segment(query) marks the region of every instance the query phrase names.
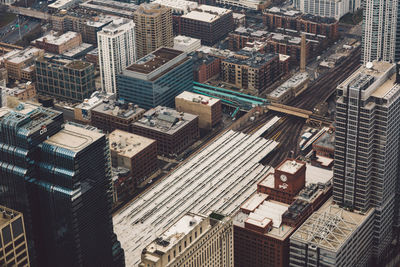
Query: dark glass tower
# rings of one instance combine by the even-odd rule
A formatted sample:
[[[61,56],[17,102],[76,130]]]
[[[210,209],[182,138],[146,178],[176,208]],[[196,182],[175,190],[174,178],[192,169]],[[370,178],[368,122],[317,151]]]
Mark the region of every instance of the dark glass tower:
[[[0,110],[0,203],[21,211],[24,214],[32,266],[124,266],[123,251],[113,232],[111,217],[111,184],[109,151],[107,138],[95,129],[87,129],[83,126],[67,124],[62,127],[62,114],[52,110],[30,105],[21,105],[13,110],[6,108]]]

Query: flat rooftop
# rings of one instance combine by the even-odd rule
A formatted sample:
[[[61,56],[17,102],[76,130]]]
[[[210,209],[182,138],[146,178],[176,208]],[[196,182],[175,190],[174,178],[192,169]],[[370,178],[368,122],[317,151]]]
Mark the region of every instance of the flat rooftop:
[[[166,7],[172,8],[170,9],[181,12],[184,14],[188,13],[191,9],[196,9],[194,8],[198,7],[198,3],[190,1],[182,0],[156,0],[151,3],[156,3]]]
[[[56,9],[59,9],[65,7],[67,5],[71,5],[76,2],[78,1],[74,0],[58,0],[53,3],[48,5],[48,7]]]
[[[99,34],[104,35],[114,35],[124,31],[131,25],[131,27],[134,27],[135,26],[133,22],[133,20],[125,18],[118,18],[114,20],[109,24],[103,27]]]
[[[305,82],[309,80],[309,76],[307,72],[302,72],[304,73],[298,73],[294,75],[289,79],[275,89],[270,93],[269,92],[269,96],[274,98],[278,98],[288,91],[294,89],[292,88],[296,88]]]
[[[238,52],[233,56],[223,59],[223,62],[234,63],[232,64],[243,65],[247,65],[253,68],[259,68],[263,66],[276,57],[278,57],[278,54],[274,53],[267,53],[265,54],[257,52],[251,52],[242,50]]]
[[[126,69],[128,70],[145,74],[148,74],[159,68],[170,61],[171,60],[184,53],[183,51],[163,47],[138,60],[135,64],[133,64]]]
[[[99,113],[106,114],[112,116],[118,117],[122,119],[129,120],[136,117],[138,114],[142,114],[146,111],[145,110],[131,103],[127,103],[123,104],[119,102],[112,99],[108,99],[104,101],[103,101],[94,107],[92,110]]]
[[[202,149],[177,167],[165,177],[116,213],[113,218],[114,228],[125,252],[126,266],[137,266],[140,262],[140,258],[143,248],[166,230],[180,217],[189,211],[193,213],[208,216],[213,212],[229,216],[238,209],[241,204],[256,191],[258,181],[269,171],[270,167],[261,165],[259,161],[274,150],[278,146],[277,142],[265,139],[257,135],[247,135],[243,133],[227,130]]]
[[[76,32],[69,31],[59,36],[52,33],[50,33],[44,36],[40,37],[33,41],[33,43],[37,42],[45,42],[50,44],[59,45],[63,44],[75,38],[80,35],[80,34]]]
[[[371,217],[375,209],[370,209],[367,213],[363,214],[344,210],[333,204],[332,197],[319,209],[310,216],[295,232],[291,237],[291,240],[293,240],[315,246],[330,251],[337,252],[342,249],[343,246],[346,242],[354,233],[356,229],[365,222],[370,215]]]
[[[115,151],[118,155],[126,157],[131,158],[143,150],[150,145],[156,142],[155,140],[131,133],[117,129],[109,134],[109,142],[111,151]]]
[[[15,64],[18,64],[31,59],[37,56],[42,50],[38,48],[33,47],[29,47],[23,50],[14,50],[6,54],[4,57],[6,60]]]
[[[66,64],[65,66],[68,68],[74,69],[77,70],[81,70],[86,68],[92,65],[92,63],[87,62],[79,60],[73,60],[75,61],[70,61],[72,62]]]
[[[334,150],[335,140],[335,136],[334,132],[325,131],[313,144],[314,145],[330,149]]]
[[[179,99],[185,99],[183,100],[199,103],[201,103],[208,106],[212,106],[220,101],[219,99],[202,95],[196,93],[188,92],[190,91],[185,91],[175,97]]]
[[[229,13],[232,13],[232,11],[228,9],[221,8],[207,5],[200,5],[195,9],[188,13],[182,16],[182,18],[185,18],[210,23],[218,19],[222,16]]]
[[[105,135],[97,131],[90,130],[70,124],[65,124],[63,129],[43,142],[58,147],[64,148],[73,152],[78,152],[82,150],[100,138]]]
[[[135,126],[138,126],[143,128],[147,128],[153,130],[166,133],[171,135],[175,133],[185,126],[190,122],[197,118],[199,116],[183,112],[179,112],[174,109],[166,107],[158,106],[155,108],[151,109],[144,113],[142,118],[132,124]]]
[[[306,163],[295,161],[297,160],[292,160],[288,159],[286,160],[278,166],[276,170],[292,174],[294,174],[304,166],[305,166]]]

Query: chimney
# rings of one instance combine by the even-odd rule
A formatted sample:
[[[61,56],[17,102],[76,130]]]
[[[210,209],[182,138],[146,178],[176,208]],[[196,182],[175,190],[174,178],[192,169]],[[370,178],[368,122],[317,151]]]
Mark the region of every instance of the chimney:
[[[400,84],[400,61],[396,63],[396,83],[399,84]]]
[[[304,32],[301,36],[301,47],[300,64],[300,72],[305,72],[306,68],[306,38]]]

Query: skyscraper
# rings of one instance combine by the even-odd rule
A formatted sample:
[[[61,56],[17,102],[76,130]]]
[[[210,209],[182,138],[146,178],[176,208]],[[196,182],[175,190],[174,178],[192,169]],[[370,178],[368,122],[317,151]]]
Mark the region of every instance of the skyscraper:
[[[84,126],[67,124],[63,127],[63,119],[62,114],[53,110],[27,104],[21,104],[14,108],[0,108],[0,202],[23,213],[25,218],[25,225],[32,266],[123,266],[124,256],[113,230],[111,219],[111,190],[110,159],[108,141],[104,134],[99,133],[96,128],[84,128]]]
[[[390,62],[394,62],[395,58],[396,31],[398,12],[398,0],[365,0],[363,3],[364,7],[362,28],[363,32],[362,37],[362,57],[363,65],[374,60],[381,60]]]
[[[173,47],[173,35],[172,16],[172,12],[170,8],[164,7],[158,4],[141,4],[134,14],[134,20],[136,27],[136,36],[137,58],[139,59],[161,47]]]
[[[134,63],[136,59],[135,32],[135,25],[132,20],[122,18],[114,20],[111,24],[104,27],[101,31],[97,33],[98,43],[99,62],[101,81],[102,90],[107,92],[116,93],[116,75],[128,66]]]
[[[399,196],[398,190],[399,186],[399,163],[400,157],[399,152],[400,110],[400,77],[393,63],[374,61],[363,66],[337,87],[338,98],[337,103],[335,157],[333,199],[339,206],[364,213],[375,207],[373,235],[374,246],[374,256],[379,258],[393,239],[393,227],[397,221]]]

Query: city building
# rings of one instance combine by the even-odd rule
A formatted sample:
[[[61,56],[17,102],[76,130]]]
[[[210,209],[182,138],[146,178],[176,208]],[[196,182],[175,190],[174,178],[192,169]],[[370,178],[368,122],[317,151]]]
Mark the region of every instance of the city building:
[[[0,108],[0,154],[0,179],[2,188],[7,188],[7,192],[0,195],[0,201],[8,207],[18,210],[24,215],[25,226],[31,265],[40,266],[62,266],[89,265],[123,266],[124,256],[114,233],[111,218],[111,186],[110,157],[107,137],[91,127],[69,124],[62,127],[63,119],[62,113],[35,105],[21,103],[16,108]]]
[[[62,54],[68,50],[80,46],[82,43],[82,37],[80,33],[76,32],[69,31],[60,35],[54,32],[50,32],[50,33],[35,40],[31,42],[32,45],[51,53],[58,54]]]
[[[208,216],[186,213],[167,229],[151,243],[142,250],[141,262],[138,267],[152,266],[156,267],[171,266],[180,266],[184,267],[195,266],[233,267],[233,252],[232,248],[233,244],[232,221],[220,214],[211,214]]]
[[[327,266],[331,267],[338,266],[368,266],[368,262],[372,255],[372,236],[370,233],[374,231],[374,210],[373,208],[365,212],[352,212],[341,208],[330,199],[317,211],[312,214],[296,231],[290,238],[290,262],[289,266],[293,267],[314,266]]]
[[[221,60],[220,58],[209,55],[202,52],[195,52],[190,55],[192,59],[193,65],[193,77],[194,81],[198,82],[203,83],[210,79],[211,78],[219,75],[220,73]]]
[[[120,18],[115,20],[111,23],[104,27],[103,27],[101,31],[97,33],[98,43],[98,56],[102,90],[108,92],[113,93],[117,93],[116,79],[118,74],[122,72],[126,67],[132,65],[136,60],[135,33],[135,25],[131,19]]]
[[[92,125],[106,132],[110,133],[117,129],[123,130],[129,132],[131,131],[132,123],[138,120],[142,117],[145,112],[145,110],[131,103],[126,103],[120,100],[108,99],[109,100],[103,101],[91,109],[91,118],[90,120]]]
[[[204,129],[210,129],[219,123],[222,119],[222,105],[220,100],[215,98],[210,97],[206,97],[202,95],[186,91],[175,97],[175,107],[178,112],[184,112],[192,114],[198,115],[199,128]]]
[[[258,162],[277,147],[279,143],[259,137],[273,124],[269,123],[258,131],[251,135],[228,130],[217,137],[187,160],[178,165],[174,170],[143,193],[118,212],[113,217],[115,230],[125,251],[126,261],[127,266],[138,266],[141,260],[141,256],[144,248],[155,239],[179,218],[188,212],[208,216],[214,212],[229,217],[254,191],[255,185],[271,168],[263,165]]]
[[[358,10],[361,6],[361,1],[359,0],[316,0],[295,0],[293,3],[294,8],[306,14],[310,14],[323,17],[327,17],[334,18],[338,20],[346,14],[350,12],[353,13]]]
[[[335,130],[333,129],[329,129],[329,131],[324,132],[312,145],[313,151],[315,151],[318,156],[328,157],[329,158],[333,159],[334,157],[334,153],[335,149],[334,144],[335,146]]]
[[[83,102],[75,106],[74,107],[74,119],[81,122],[86,123],[91,123],[91,116],[93,108],[94,108],[103,103],[108,103],[111,101],[115,100],[115,94],[108,93],[100,91],[96,91],[89,97],[91,98],[84,99]]]
[[[233,13],[233,15],[234,23],[235,27],[246,26],[246,16],[244,14],[238,13]]]
[[[173,16],[177,16],[186,14],[192,10],[198,7],[198,3],[192,1],[180,0],[156,0],[152,2],[171,9],[172,11]]]
[[[139,8],[138,4],[119,1],[107,0],[90,0],[79,4],[79,7],[86,11],[88,13],[92,13],[93,11],[97,13],[101,13],[116,16],[131,19],[133,19],[133,13]]]
[[[74,102],[81,102],[85,99],[90,97],[92,93],[96,90],[94,76],[94,68],[93,64],[84,61],[63,59],[56,56],[46,55],[46,56],[35,61],[35,68],[37,91],[40,94]]]
[[[173,38],[173,29],[172,10],[159,4],[151,3],[150,4],[144,3],[134,12],[134,20],[136,27],[136,40],[137,58],[139,59],[145,56],[161,47],[173,47],[174,43]]]
[[[194,52],[195,51],[201,47],[201,40],[199,39],[189,37],[181,35],[174,37],[174,44],[173,49],[181,51],[188,53]]]
[[[108,16],[99,16],[92,19],[86,21],[83,25],[83,29],[82,38],[83,42],[84,42],[96,45],[98,44],[97,33],[101,31],[104,27],[108,25],[114,21],[118,19],[119,18],[115,16],[111,16],[107,15]]]
[[[132,181],[132,177],[129,169],[121,167],[117,167],[115,168],[113,167],[111,171],[112,175],[112,186],[113,204],[113,208],[114,208],[125,200],[132,196],[132,192],[136,191],[135,190],[135,186],[133,182]]]
[[[23,214],[17,211],[8,208],[0,205],[0,210],[1,214],[0,219],[0,230],[2,234],[0,236],[0,241],[2,245],[0,249],[0,266],[18,266],[29,267],[30,265],[29,256],[26,237],[24,223]]]
[[[170,108],[159,106],[144,113],[142,118],[132,124],[132,133],[134,133],[146,137],[157,140],[157,144],[158,154],[167,156],[176,154],[177,155],[181,153],[199,138],[199,127],[198,116],[187,113],[179,112]]]
[[[100,69],[99,68],[99,59],[98,48],[96,48],[88,52],[85,56],[85,60],[91,63],[95,66],[96,70]]]
[[[78,0],[56,0],[56,1],[48,5],[48,11],[51,13],[57,12],[61,10],[65,10],[75,5],[80,1]]]
[[[294,75],[267,95],[267,99],[272,102],[277,103],[284,104],[288,102],[292,99],[296,97],[305,90],[307,89],[309,81],[309,76],[307,72],[301,72],[303,73],[298,73]]]
[[[133,102],[143,108],[148,109],[153,108],[159,105],[171,107],[174,107],[175,96],[186,90],[192,90],[193,74],[192,61],[185,52],[163,47],[142,58],[122,71],[118,76],[117,82],[118,92],[118,96],[126,101]]]
[[[268,54],[254,53],[246,51],[239,51],[234,56],[221,60],[221,80],[240,88],[253,90],[257,92],[262,92],[281,76],[279,64],[279,55],[274,53]]]
[[[157,148],[157,143],[155,140],[144,137],[120,130],[116,130],[109,134],[109,140],[111,155],[111,162],[113,167],[120,167],[129,169],[132,179],[129,183],[133,185],[133,189],[134,189],[147,183],[148,178],[158,169]],[[127,186],[126,182],[124,186]],[[129,192],[133,194],[133,191]]]
[[[222,6],[227,7],[232,7],[250,10],[262,10],[269,6],[271,2],[264,0],[260,1],[248,0],[237,0],[239,1],[233,0],[215,0],[215,3]]]
[[[240,210],[233,215],[234,237],[234,260],[235,266],[250,266],[254,267],[275,266],[289,266],[289,239],[292,233],[316,210],[331,197],[333,172],[312,166],[304,162],[286,159],[274,170],[269,169],[270,173],[258,183],[257,191],[241,205]],[[287,196],[289,192],[291,197],[287,199]]]
[[[44,55],[44,50],[32,47],[29,47],[23,50],[14,50],[4,55],[3,58],[4,65],[7,71],[9,79],[20,80],[26,80],[31,81],[35,80],[35,71],[33,66],[35,59],[42,58]]]
[[[203,45],[213,45],[227,36],[234,28],[233,16],[233,12],[230,10],[213,6],[205,5],[200,5],[195,9],[188,13],[184,15],[180,16],[179,24],[180,30],[179,34],[195,38],[200,39]]]
[[[245,47],[247,42],[261,41],[265,41],[269,35],[269,32],[263,30],[251,28],[247,28],[242,26],[237,28],[233,32],[229,33],[229,49],[233,51],[238,51]]]
[[[367,213],[371,208],[375,208],[373,231],[368,233],[373,236],[373,254],[376,259],[382,259],[388,246],[394,237],[393,232],[393,225],[397,226],[399,222],[399,179],[398,167],[400,158],[398,153],[399,147],[399,140],[398,136],[400,121],[400,115],[398,111],[400,104],[400,85],[399,66],[387,62],[381,61],[375,61],[361,67],[337,87],[335,146],[334,178],[333,199],[339,206],[352,210]]]
[[[283,9],[276,7],[272,7],[263,11],[263,17],[264,23],[270,30],[280,28],[289,29],[308,33],[326,36],[331,42],[336,40],[339,36],[338,27],[338,20],[331,18],[318,16],[310,14],[302,14],[301,12],[297,11]]]
[[[3,100],[5,100],[8,96],[17,98],[17,99],[21,101],[34,100],[32,99],[36,97],[36,91],[34,83],[30,82],[16,84],[16,86],[9,88],[4,86],[0,86],[0,88]],[[4,107],[7,104],[3,104]]]
[[[397,20],[399,8],[399,3],[395,0],[382,1],[376,0],[366,0],[363,4],[364,8],[362,26],[362,57],[361,59],[363,64],[377,60],[381,60],[390,62],[394,62],[395,56],[396,37],[397,29],[399,25]]]

